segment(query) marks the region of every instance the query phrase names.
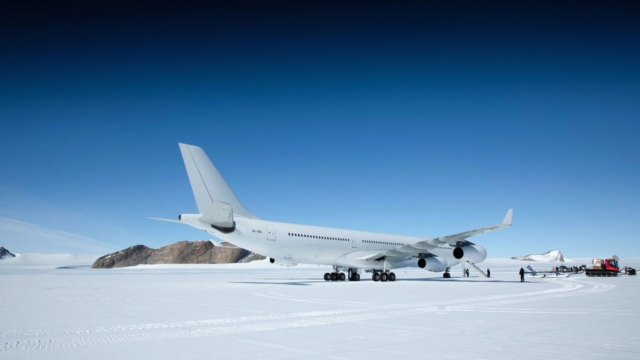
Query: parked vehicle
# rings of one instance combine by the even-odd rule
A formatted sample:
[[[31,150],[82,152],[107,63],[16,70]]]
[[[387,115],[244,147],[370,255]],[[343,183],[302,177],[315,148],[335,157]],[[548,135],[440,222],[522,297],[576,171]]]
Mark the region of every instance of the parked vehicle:
[[[602,259],[593,259],[591,266],[586,268],[586,276],[618,276],[619,270],[617,258],[613,257],[612,258]]]

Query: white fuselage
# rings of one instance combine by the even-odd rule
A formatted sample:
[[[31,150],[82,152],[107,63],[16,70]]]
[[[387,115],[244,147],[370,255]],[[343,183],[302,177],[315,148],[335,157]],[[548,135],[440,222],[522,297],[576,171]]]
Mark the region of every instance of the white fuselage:
[[[207,232],[234,245],[277,260],[282,265],[294,265],[298,263],[327,265],[363,269],[377,269],[381,270],[401,267],[416,266],[418,259],[408,254],[404,260],[392,263],[382,260],[368,257],[383,252],[419,242],[425,238],[313,226],[266,221],[257,219],[235,218],[236,227],[233,232],[225,234],[198,220],[201,215],[181,215],[182,222]],[[445,262],[445,267],[451,267],[461,262],[453,257],[453,247],[445,244],[424,250]]]

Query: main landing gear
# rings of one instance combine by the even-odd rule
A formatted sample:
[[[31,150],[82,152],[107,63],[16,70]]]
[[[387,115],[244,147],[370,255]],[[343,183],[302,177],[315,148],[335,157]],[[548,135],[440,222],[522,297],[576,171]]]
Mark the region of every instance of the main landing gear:
[[[348,270],[349,274],[349,277],[348,277],[350,281],[360,281],[360,273],[359,275],[356,269],[350,269]]]
[[[347,275],[344,273],[339,271],[337,267],[334,266],[334,271],[331,273],[325,273],[324,276],[324,280],[327,281],[344,281],[347,279]],[[358,281],[360,280],[360,276],[357,271],[356,269],[349,269],[348,272],[348,277],[349,281]]]
[[[395,281],[396,279],[396,275],[392,272],[374,272],[372,276],[372,280],[375,282],[379,281],[383,282],[390,281]]]
[[[346,275],[343,273],[333,272],[331,273],[325,273],[324,276],[324,280],[327,281],[345,281],[346,279]]]
[[[449,272],[449,268],[448,266],[443,274],[443,278],[450,278],[451,276]]]

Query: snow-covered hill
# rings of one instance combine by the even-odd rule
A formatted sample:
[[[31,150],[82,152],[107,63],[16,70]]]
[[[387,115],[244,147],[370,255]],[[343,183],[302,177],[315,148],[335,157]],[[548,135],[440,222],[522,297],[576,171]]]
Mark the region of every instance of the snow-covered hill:
[[[543,254],[537,255],[539,254],[531,254],[524,256],[520,256],[512,257],[512,259],[519,260],[529,261],[552,262],[563,262],[565,261],[562,254],[559,250],[552,250]]]
[[[100,255],[68,254],[49,254],[25,253],[23,254],[18,254],[14,257],[6,257],[0,261],[0,268],[4,269],[20,267],[39,268],[46,268],[51,269],[59,267],[69,266],[73,267],[80,266],[90,266]]]

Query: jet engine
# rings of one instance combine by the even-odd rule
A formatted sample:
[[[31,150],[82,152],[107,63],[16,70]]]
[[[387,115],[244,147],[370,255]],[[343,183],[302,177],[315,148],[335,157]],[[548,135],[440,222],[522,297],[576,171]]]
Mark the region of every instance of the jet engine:
[[[297,263],[286,261],[276,259],[272,258],[269,258],[269,262],[272,264],[276,264],[282,266],[290,267],[298,265],[297,264]]]
[[[419,258],[417,262],[418,267],[434,272],[440,272],[445,270],[447,266],[447,261],[437,256],[430,256],[425,258]]]
[[[487,255],[486,250],[482,247],[478,245],[468,245],[459,247],[454,248],[453,253],[454,258],[459,260],[466,261],[474,263],[478,263],[484,261]]]

